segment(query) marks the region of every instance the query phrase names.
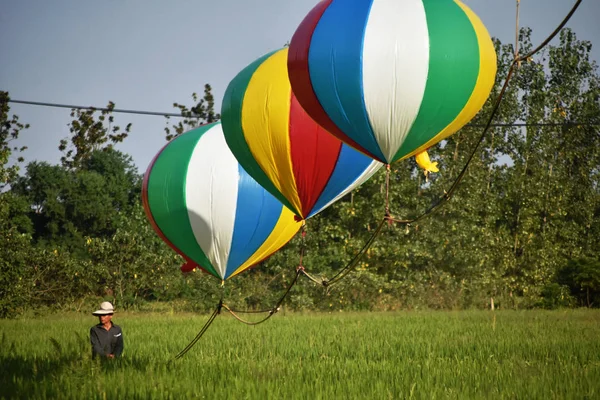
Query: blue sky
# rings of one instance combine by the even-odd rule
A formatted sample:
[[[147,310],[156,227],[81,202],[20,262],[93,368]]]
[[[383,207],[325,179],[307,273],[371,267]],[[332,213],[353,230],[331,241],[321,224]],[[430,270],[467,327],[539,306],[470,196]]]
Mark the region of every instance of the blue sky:
[[[176,112],[171,103],[176,102],[191,105],[191,92],[202,93],[204,83],[212,84],[218,107],[229,81],[246,65],[268,52],[281,47],[290,39],[296,27],[318,0],[86,0],[0,0],[0,90],[8,90],[13,99],[104,107],[110,99],[118,108],[168,112]],[[68,137],[69,109],[62,109],[13,104],[10,111],[18,115],[22,121],[31,124],[31,128],[23,133],[17,144],[30,147],[24,154],[26,161],[39,160],[58,163],[61,155],[57,148],[60,140]],[[131,155],[142,173],[165,142],[164,135],[165,119],[161,117],[115,114],[116,124],[133,123],[131,135],[116,148]],[[555,28],[575,2],[568,0],[521,0],[520,25],[532,27],[534,46]],[[463,0],[483,21],[491,35],[506,43],[514,41],[516,0]],[[594,60],[600,60],[600,0],[585,0],[568,25],[577,33],[578,38],[592,41]]]

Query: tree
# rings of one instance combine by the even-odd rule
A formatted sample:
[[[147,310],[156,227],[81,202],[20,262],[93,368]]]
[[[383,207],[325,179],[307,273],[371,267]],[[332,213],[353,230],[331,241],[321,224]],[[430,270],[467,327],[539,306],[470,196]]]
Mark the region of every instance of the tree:
[[[185,132],[186,131],[197,127],[202,124],[206,124],[218,121],[220,118],[220,114],[214,112],[214,97],[212,93],[212,89],[209,84],[205,84],[204,89],[204,95],[199,101],[198,96],[195,92],[192,95],[193,102],[197,104],[188,109],[188,107],[178,103],[174,103],[173,106],[179,110],[184,119],[171,127],[169,127],[169,118],[167,115],[167,125],[165,128],[166,140],[169,141]]]
[[[9,116],[10,109],[9,104],[10,98],[8,92],[0,91],[0,192],[17,177],[19,168],[17,164],[10,166],[8,165],[12,153],[26,150],[25,146],[19,148],[11,145],[11,142],[17,140],[22,130],[29,128],[29,124],[23,124],[19,121],[19,117],[16,115]],[[21,163],[24,159],[20,157],[16,160]]]
[[[26,174],[15,182],[12,192],[27,199],[30,205],[30,218],[34,226],[34,237],[37,242],[46,243],[50,245],[64,245],[72,249],[83,247],[83,236],[104,237],[114,235],[117,219],[120,213],[127,213],[138,203],[141,190],[141,180],[131,158],[113,149],[92,151],[86,159],[82,160],[79,169],[73,170],[57,165],[51,165],[47,163],[33,162],[28,165]]]
[[[105,110],[101,111],[100,116],[96,119],[96,110],[92,109],[88,110],[72,109],[71,113],[71,117],[76,118],[69,123],[69,128],[71,135],[70,142],[66,139],[61,140],[59,148],[64,154],[61,158],[62,165],[68,168],[78,168],[83,162],[90,157],[91,153],[97,150],[102,150],[111,149],[115,143],[120,143],[127,137],[131,129],[131,123],[127,124],[124,130],[115,124],[113,127],[114,119],[112,112],[115,106],[114,102],[109,102]]]
[[[515,77],[519,93],[520,119],[531,124],[553,123],[557,126],[530,126],[525,129],[512,132],[507,136],[506,151],[514,164],[506,171],[507,183],[503,201],[505,218],[503,222],[510,231],[512,238],[512,254],[509,259],[511,263],[506,278],[512,280],[513,288],[520,294],[531,293],[534,297],[541,286],[549,282],[557,268],[571,258],[590,255],[598,245],[598,239],[589,235],[598,221],[599,196],[597,172],[600,160],[598,129],[591,126],[560,125],[570,122],[597,123],[600,111],[597,99],[600,94],[596,65],[589,60],[590,43],[576,39],[572,31],[566,29],[561,32],[560,46],[550,46],[546,51],[521,65]],[[531,31],[524,28],[521,32],[521,47],[525,52],[532,48],[529,38]]]
[[[173,291],[176,280],[182,275],[177,266],[181,264],[180,257],[169,248],[156,234],[146,219],[142,207],[139,202],[127,213],[121,213],[115,224],[116,228],[112,236],[98,237],[87,237],[85,247],[90,261],[86,261],[87,271],[83,282],[94,282],[89,287],[89,291],[97,296],[110,295],[123,307],[135,305],[139,300],[146,301],[166,298]]]
[[[26,217],[27,205],[19,198],[6,190],[14,181],[18,175],[19,168],[18,164],[8,165],[13,151],[19,152],[25,150],[25,147],[19,148],[11,146],[11,142],[18,138],[22,130],[27,129],[30,125],[20,123],[17,115],[10,116],[9,97],[7,92],[0,91],[0,317],[15,315],[15,311],[26,306],[23,293],[26,289],[21,283],[24,273],[24,257],[31,252],[30,238],[27,232],[31,227]],[[23,161],[20,156],[18,162]]]
[[[578,301],[579,305],[587,307],[600,307],[600,260],[589,258],[581,258],[571,260],[565,265],[560,268],[557,273],[556,280],[558,284],[568,287],[571,293]]]

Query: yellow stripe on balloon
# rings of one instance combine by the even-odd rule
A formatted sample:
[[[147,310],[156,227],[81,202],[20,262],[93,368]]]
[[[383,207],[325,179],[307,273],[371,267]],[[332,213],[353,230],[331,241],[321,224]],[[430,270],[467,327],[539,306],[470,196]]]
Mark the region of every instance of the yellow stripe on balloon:
[[[296,187],[291,158],[289,134],[289,126],[291,95],[291,87],[287,72],[287,48],[275,53],[261,64],[254,73],[245,92],[242,108],[242,127],[247,144],[254,158],[267,176],[279,191],[288,199],[299,215],[303,211]]]
[[[454,0],[457,5],[463,10],[469,19],[475,31],[478,43],[480,64],[478,77],[475,86],[471,95],[464,107],[454,120],[439,133],[427,142],[409,154],[403,157],[403,159],[408,158],[425,150],[442,140],[453,134],[474,118],[476,114],[480,111],[488,98],[495,81],[497,66],[496,52],[487,30],[477,15],[459,0]]]
[[[270,254],[274,253],[287,243],[296,233],[303,223],[295,220],[293,212],[286,207],[282,207],[282,211],[278,220],[274,228],[269,236],[254,254],[250,257],[237,269],[233,273],[230,278],[244,271],[249,267],[263,259]]]

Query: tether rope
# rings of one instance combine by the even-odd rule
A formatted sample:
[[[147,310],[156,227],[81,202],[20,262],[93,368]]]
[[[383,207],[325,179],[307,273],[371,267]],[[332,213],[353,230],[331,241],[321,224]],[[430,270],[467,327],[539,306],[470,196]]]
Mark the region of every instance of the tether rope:
[[[381,231],[387,218],[383,218],[379,223],[377,227],[371,236],[367,241],[361,250],[355,256],[346,267],[341,270],[331,278],[326,280],[322,280],[322,286],[329,287],[333,285],[343,278],[356,267],[364,255],[374,242],[377,237]]]
[[[210,326],[220,312],[223,306],[222,300],[220,300],[217,306],[205,324],[193,340],[179,353],[175,357],[175,359],[179,359],[185,355],[200,339]]]
[[[247,325],[258,325],[266,321],[272,317],[276,313],[280,310],[281,306],[293,287],[297,283],[298,277],[304,270],[304,267],[298,265],[294,278],[284,293],[281,297],[277,302],[274,307],[267,311],[269,314],[261,320],[252,322],[253,321],[248,321],[242,318],[237,315],[241,311],[236,311],[224,304],[221,306],[226,310],[237,320]]]
[[[222,308],[226,310],[237,320],[247,325],[258,325],[268,320],[276,313],[280,310],[282,304],[297,281],[300,274],[305,269],[301,266],[298,266],[294,278],[284,293],[277,302],[270,310],[264,311],[269,313],[267,316],[261,320],[255,322],[247,321],[238,316],[237,313],[248,312],[246,313],[254,312],[258,313],[260,311],[235,311],[223,303],[223,299],[220,300],[217,306],[205,324],[193,340],[179,353],[175,357],[175,359],[179,359],[185,355],[201,338],[221,312]]]

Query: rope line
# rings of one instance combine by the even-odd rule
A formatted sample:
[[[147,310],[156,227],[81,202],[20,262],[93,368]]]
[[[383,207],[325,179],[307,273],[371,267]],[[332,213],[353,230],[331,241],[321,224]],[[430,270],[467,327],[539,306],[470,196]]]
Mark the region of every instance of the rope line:
[[[239,314],[260,314],[267,313],[272,311],[272,309],[252,310],[243,310],[233,309],[229,307],[227,307],[228,312],[229,311],[232,311]],[[224,307],[225,309],[225,304]]]
[[[349,272],[353,270],[364,255],[374,242],[376,238],[379,234],[384,224],[389,219],[385,216],[380,222],[373,233],[358,253],[354,256],[350,262],[330,279],[324,278],[318,279],[308,273],[303,268],[301,272],[310,280],[315,283],[323,286],[328,289],[346,276]]]
[[[329,287],[333,285],[343,278],[352,270],[353,270],[364,255],[374,242],[376,238],[380,233],[385,222],[389,218],[384,217],[380,222],[374,232],[357,255],[353,259],[346,267],[341,270],[330,279],[323,282],[324,287]]]
[[[258,325],[264,322],[270,318],[274,313],[278,311],[278,309],[276,310],[270,310],[269,314],[264,318],[261,320],[253,322],[245,320],[240,317],[231,309],[226,305],[224,303],[223,308],[227,311],[236,319],[240,322],[244,323],[244,324],[252,326],[253,325]]]
[[[306,224],[303,222],[301,229],[300,253],[299,260],[299,264],[298,268],[304,268],[303,265],[303,259],[306,247]]]
[[[305,223],[303,223],[301,229],[301,239],[299,253],[299,264],[296,270],[296,275],[282,296],[275,305],[275,306],[267,310],[262,310],[258,311],[252,310],[235,310],[224,304],[223,303],[223,308],[227,310],[234,318],[243,323],[249,325],[257,325],[266,321],[277,312],[278,312],[283,302],[297,281],[300,273],[305,272],[303,264],[303,258],[306,246],[306,230]],[[269,313],[265,318],[259,321],[255,322],[248,321],[236,315],[243,313],[248,314],[255,313],[253,314],[262,313]]]
[[[554,31],[539,45],[534,49],[527,54],[513,61],[513,65],[518,61],[524,61],[528,58],[534,55],[538,52],[550,42],[559,32],[566,24],[568,22],[579,6],[583,0],[577,0],[573,7],[567,15]]]
[[[241,312],[239,311],[235,311],[223,303],[223,299],[220,300],[217,306],[205,324],[193,340],[179,353],[175,357],[176,360],[184,356],[202,337],[220,313],[223,308],[230,313],[237,320],[247,325],[258,325],[268,320],[276,313],[280,310],[281,306],[293,287],[298,282],[298,277],[304,270],[303,266],[299,266],[296,271],[294,278],[274,307],[267,311],[269,314],[261,320],[254,322],[248,321],[243,319],[236,314]]]
[[[181,351],[175,357],[175,359],[179,359],[185,355],[200,339],[203,335],[208,329],[216,318],[218,314],[220,314],[223,304],[222,300],[220,300],[217,306],[205,324],[193,340]]]
[[[326,279],[322,278],[317,278],[310,274],[304,270],[302,273],[306,277],[311,281],[319,285],[325,285],[324,282],[326,282]]]
[[[227,305],[223,304],[222,307],[226,310],[236,319],[244,324],[253,326],[258,325],[266,321],[272,317],[276,313],[280,310],[281,306],[293,287],[294,287],[298,280],[299,275],[304,271],[304,267],[298,265],[294,278],[284,293],[274,306],[269,311],[268,309],[269,314],[261,320],[253,322],[243,319],[237,315],[240,312],[237,312],[228,307]]]

